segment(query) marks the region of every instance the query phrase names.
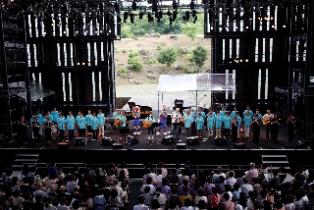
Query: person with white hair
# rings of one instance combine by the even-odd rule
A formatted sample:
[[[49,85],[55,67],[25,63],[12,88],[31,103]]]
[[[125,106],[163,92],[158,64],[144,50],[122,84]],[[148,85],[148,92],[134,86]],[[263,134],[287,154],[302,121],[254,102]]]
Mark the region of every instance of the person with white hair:
[[[246,173],[245,178],[247,178],[249,182],[254,178],[258,178],[259,173],[257,169],[255,167],[255,163],[251,162],[250,165],[250,170]]]

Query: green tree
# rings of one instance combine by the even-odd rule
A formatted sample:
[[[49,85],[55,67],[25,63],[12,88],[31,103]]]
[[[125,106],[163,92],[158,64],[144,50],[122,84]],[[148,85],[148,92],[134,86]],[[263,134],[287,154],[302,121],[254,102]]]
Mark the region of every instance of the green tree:
[[[173,48],[167,48],[165,49],[160,49],[158,54],[157,61],[162,64],[166,64],[168,69],[169,69],[171,64],[173,64],[176,60],[178,55],[177,54],[177,50]]]
[[[185,34],[194,40],[196,37],[197,32],[197,28],[196,25],[188,25],[190,24],[186,25],[183,29],[184,34]]]
[[[205,48],[201,46],[197,46],[196,48],[192,50],[193,58],[193,60],[195,63],[199,68],[199,70],[202,68],[208,56],[208,52]]]
[[[138,71],[140,71],[143,67],[143,66],[139,60],[138,57],[132,57],[134,58],[130,58],[128,59],[128,63],[131,67],[131,69]]]

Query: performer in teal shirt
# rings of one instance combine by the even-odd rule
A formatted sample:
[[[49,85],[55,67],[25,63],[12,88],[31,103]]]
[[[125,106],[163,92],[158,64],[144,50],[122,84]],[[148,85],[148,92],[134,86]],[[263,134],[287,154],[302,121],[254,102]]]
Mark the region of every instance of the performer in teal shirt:
[[[99,112],[97,116],[98,121],[99,131],[98,135],[100,136],[100,135],[104,136],[104,129],[105,117],[102,111],[103,110],[99,110]]]
[[[194,120],[194,118],[190,112],[191,111],[187,111],[185,114],[183,120],[184,118],[184,123],[186,131],[186,133],[187,137],[190,136],[191,132],[191,125]]]
[[[61,114],[60,112],[59,117],[57,120],[58,127],[60,134],[61,139],[65,138],[64,137],[64,132],[66,124],[66,121],[62,113]]]
[[[92,118],[90,119],[91,127],[92,131],[93,129],[93,138],[96,139],[97,137],[98,123],[98,119],[96,117],[96,113],[93,113]]]
[[[215,119],[216,136],[215,138],[218,139],[216,138],[221,138],[221,134],[222,120],[222,116],[221,118],[220,113],[221,112],[217,111]]]
[[[204,120],[201,116],[201,113],[198,113],[197,118],[195,120],[197,132],[198,137],[201,139],[202,139],[203,135],[203,130]]]
[[[229,112],[227,112],[226,111],[225,116],[223,120],[224,124],[224,138],[230,138],[230,134],[231,124],[232,119],[229,115]]]
[[[208,139],[210,139],[214,134],[214,130],[215,118],[212,113],[209,113],[209,117],[208,115],[207,120],[208,135]]]
[[[85,137],[86,122],[86,118],[84,117],[82,112],[80,112],[80,116],[78,116],[76,120],[78,125],[79,132],[79,136],[81,137]]]
[[[67,114],[70,114],[66,117],[66,121],[69,134],[69,138],[72,139],[74,136],[74,130],[75,122],[75,118],[72,113],[71,111]]]
[[[91,110],[88,110],[86,117],[85,115],[86,124],[88,132],[88,135],[92,135],[92,131],[93,132],[91,128],[91,121],[92,117]]]
[[[118,115],[117,120],[120,120],[121,121],[120,128],[121,140],[124,145],[126,142],[126,121],[127,119],[125,115],[124,111],[121,111],[119,117]]]

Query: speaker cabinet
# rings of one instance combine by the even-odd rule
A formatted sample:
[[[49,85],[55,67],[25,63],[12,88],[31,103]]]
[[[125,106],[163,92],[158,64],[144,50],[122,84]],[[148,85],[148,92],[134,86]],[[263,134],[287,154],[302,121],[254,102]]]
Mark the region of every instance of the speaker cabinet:
[[[186,149],[186,143],[177,143],[177,149]]]
[[[112,145],[112,149],[122,149],[123,148],[121,143],[113,143]]]

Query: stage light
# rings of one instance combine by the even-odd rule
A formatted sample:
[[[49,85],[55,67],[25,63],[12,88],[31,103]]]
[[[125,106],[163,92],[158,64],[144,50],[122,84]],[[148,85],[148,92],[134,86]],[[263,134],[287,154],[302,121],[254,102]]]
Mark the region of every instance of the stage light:
[[[176,0],[173,0],[172,7],[173,5],[173,9],[177,9],[178,8],[178,4],[177,4]]]
[[[124,12],[124,15],[123,18],[125,24],[128,18],[128,12]]]
[[[247,58],[246,57],[245,62],[249,62],[249,59]]]
[[[194,0],[191,0],[190,5],[190,9],[193,10],[194,10],[195,6]]]
[[[286,25],[284,24],[281,26],[284,28],[286,28]]]
[[[239,61],[242,63],[243,61],[243,59],[241,57]]]
[[[132,4],[132,10],[136,10],[137,9],[137,5],[135,1],[133,1]]]
[[[158,12],[158,18],[161,18],[159,19],[163,18],[163,14],[161,10]]]
[[[193,22],[195,24],[197,20],[197,18],[199,17],[195,16]]]
[[[80,62],[77,62],[77,66],[81,65],[80,64]]]
[[[189,21],[190,13],[191,12],[187,11],[185,12],[186,20]]]
[[[173,11],[172,17],[172,21],[175,21],[177,17],[177,11]]]
[[[144,13],[145,12],[141,11],[139,13],[139,19],[143,19]]]
[[[115,10],[118,14],[120,10],[119,4],[116,2],[114,5]]]
[[[131,13],[130,16],[130,20],[133,25],[134,22],[134,14]]]
[[[82,62],[83,67],[85,64],[85,62]]]

